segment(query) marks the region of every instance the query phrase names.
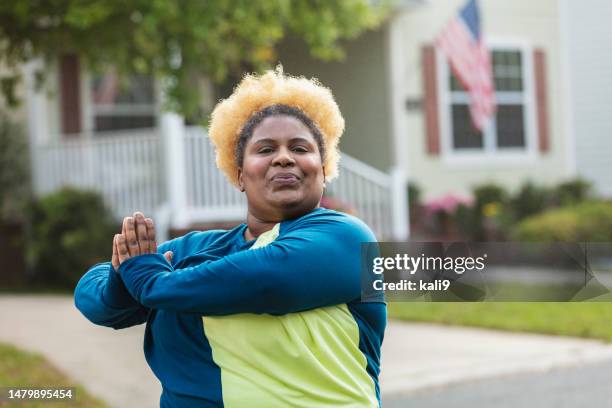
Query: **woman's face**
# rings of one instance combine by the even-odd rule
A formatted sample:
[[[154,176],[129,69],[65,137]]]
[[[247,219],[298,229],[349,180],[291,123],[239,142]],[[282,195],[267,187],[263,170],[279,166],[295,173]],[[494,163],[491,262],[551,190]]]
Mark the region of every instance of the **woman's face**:
[[[246,144],[242,167],[239,171],[239,185],[246,194],[251,215],[263,221],[276,222],[301,216],[317,207],[322,196],[324,185],[324,176],[320,154],[317,143],[310,131],[299,119],[286,115],[274,115],[266,118],[256,126],[250,139]]]

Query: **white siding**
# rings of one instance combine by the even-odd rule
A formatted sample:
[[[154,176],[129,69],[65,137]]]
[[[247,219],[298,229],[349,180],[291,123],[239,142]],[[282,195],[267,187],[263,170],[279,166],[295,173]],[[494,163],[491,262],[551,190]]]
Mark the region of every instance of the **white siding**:
[[[567,17],[563,20],[565,33],[567,58],[569,65],[568,77],[570,86],[571,99],[568,105],[573,123],[569,123],[574,138],[576,171],[580,175],[594,183],[597,192],[612,198],[612,55],[610,41],[612,37],[612,2],[608,0],[561,0]]]
[[[543,155],[537,150],[529,160],[498,160],[498,158],[473,160],[469,163],[457,163],[444,157],[444,151],[439,155],[433,156],[426,154],[425,117],[423,110],[403,111],[405,135],[401,135],[408,153],[402,164],[406,172],[423,190],[425,200],[450,192],[469,193],[472,186],[488,182],[494,182],[515,190],[527,179],[543,184],[555,184],[568,176],[566,135],[562,120],[562,88],[560,64],[560,44],[558,6],[557,0],[479,0],[484,36],[495,43],[520,44],[526,49],[540,48],[545,52],[548,98],[550,150]],[[394,89],[401,94],[399,100],[423,98],[421,51],[422,45],[432,45],[437,35],[464,4],[466,0],[432,0],[421,6],[397,16],[393,21],[402,30],[403,48],[401,67],[405,81]],[[442,125],[440,139],[442,145],[449,136],[442,133],[446,128]]]

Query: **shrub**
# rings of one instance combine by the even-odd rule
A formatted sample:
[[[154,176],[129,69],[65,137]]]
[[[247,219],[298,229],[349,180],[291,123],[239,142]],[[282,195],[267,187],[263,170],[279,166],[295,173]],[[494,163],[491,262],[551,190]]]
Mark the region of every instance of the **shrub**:
[[[534,185],[532,182],[526,182],[517,193],[510,201],[511,208],[515,221],[519,221],[530,216],[540,213],[549,208],[553,203],[553,195],[551,191],[544,187]]]
[[[5,220],[18,220],[22,219],[29,192],[29,160],[27,140],[23,129],[11,120],[6,113],[0,112],[0,221]]]
[[[409,182],[407,185],[407,192],[408,202],[409,208],[414,208],[419,205],[421,204],[421,189],[417,184],[413,182]]]
[[[575,204],[590,198],[592,187],[591,183],[581,179],[575,179],[562,183],[556,187],[555,194],[557,202],[562,206]]]
[[[463,228],[463,221],[465,221],[463,214],[468,211],[472,203],[471,197],[462,196],[453,193],[449,193],[438,198],[430,200],[425,204],[424,209],[425,214],[431,222],[431,228],[435,233],[440,234],[449,238],[455,239],[459,233],[464,233]]]
[[[32,225],[28,252],[29,258],[33,264],[35,281],[42,284],[67,288],[73,288],[77,281],[90,266],[99,262],[111,260],[113,235],[118,229],[109,210],[105,207],[101,196],[97,193],[66,188],[33,202],[30,208],[30,217]]]
[[[473,191],[474,201],[474,205],[470,212],[466,212],[465,216],[467,220],[466,225],[469,225],[465,233],[473,240],[496,240],[503,239],[505,234],[504,230],[508,222],[507,218],[507,213],[503,210],[507,204],[508,200],[508,194],[504,188],[492,183],[476,186]]]
[[[462,238],[466,240],[475,238],[477,234],[476,231],[474,219],[475,219],[475,213],[474,208],[466,205],[459,205],[453,215],[453,219],[455,223]]]
[[[485,184],[475,187],[473,192],[474,200],[474,204],[476,208],[481,209],[487,204],[492,203],[503,203],[507,201],[508,194],[504,188],[495,184],[489,183],[490,184]]]
[[[547,211],[541,214],[530,217],[518,224],[513,231],[512,238],[517,241],[549,242],[554,241],[582,242],[587,241],[612,241],[612,202],[585,202],[577,205]]]

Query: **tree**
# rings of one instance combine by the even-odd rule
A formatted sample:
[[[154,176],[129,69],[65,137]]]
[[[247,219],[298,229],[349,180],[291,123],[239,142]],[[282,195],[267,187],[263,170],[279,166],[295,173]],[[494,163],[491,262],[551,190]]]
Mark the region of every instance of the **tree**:
[[[14,93],[15,86],[20,80],[20,65],[33,58],[40,57],[50,60],[67,53],[77,54],[90,69],[100,70],[112,63],[121,73],[146,73],[166,78],[170,104],[167,108],[191,114],[199,101],[198,87],[193,86],[193,77],[204,76],[220,82],[229,74],[237,76],[246,71],[259,71],[272,66],[275,61],[275,46],[289,30],[303,39],[314,57],[325,60],[341,59],[344,55],[339,41],[355,37],[365,30],[378,26],[389,9],[388,3],[364,0],[92,0],[5,0],[0,3],[0,62],[9,67],[9,72],[0,79],[0,86],[7,101],[13,104],[17,102]]]

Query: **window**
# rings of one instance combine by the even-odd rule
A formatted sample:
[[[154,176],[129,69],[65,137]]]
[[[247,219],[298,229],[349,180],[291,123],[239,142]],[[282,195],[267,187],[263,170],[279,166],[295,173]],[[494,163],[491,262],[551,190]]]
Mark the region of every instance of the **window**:
[[[156,113],[154,81],[151,77],[143,75],[136,75],[122,79],[112,70],[102,74],[94,74],[90,82],[91,100],[92,128],[96,131],[123,130],[127,129],[148,128],[156,126]]]
[[[446,84],[447,93],[443,99],[449,124],[447,131],[446,150],[453,156],[467,156],[472,155],[481,158],[485,155],[492,155],[498,157],[507,153],[511,155],[524,154],[530,149],[529,136],[529,123],[532,98],[527,66],[531,63],[525,58],[528,54],[524,48],[512,47],[497,48],[493,46],[491,54],[494,74],[495,94],[497,109],[496,115],[488,126],[481,132],[475,130],[472,125],[469,113],[469,96],[452,72],[445,59],[442,71],[446,79],[442,84]]]

